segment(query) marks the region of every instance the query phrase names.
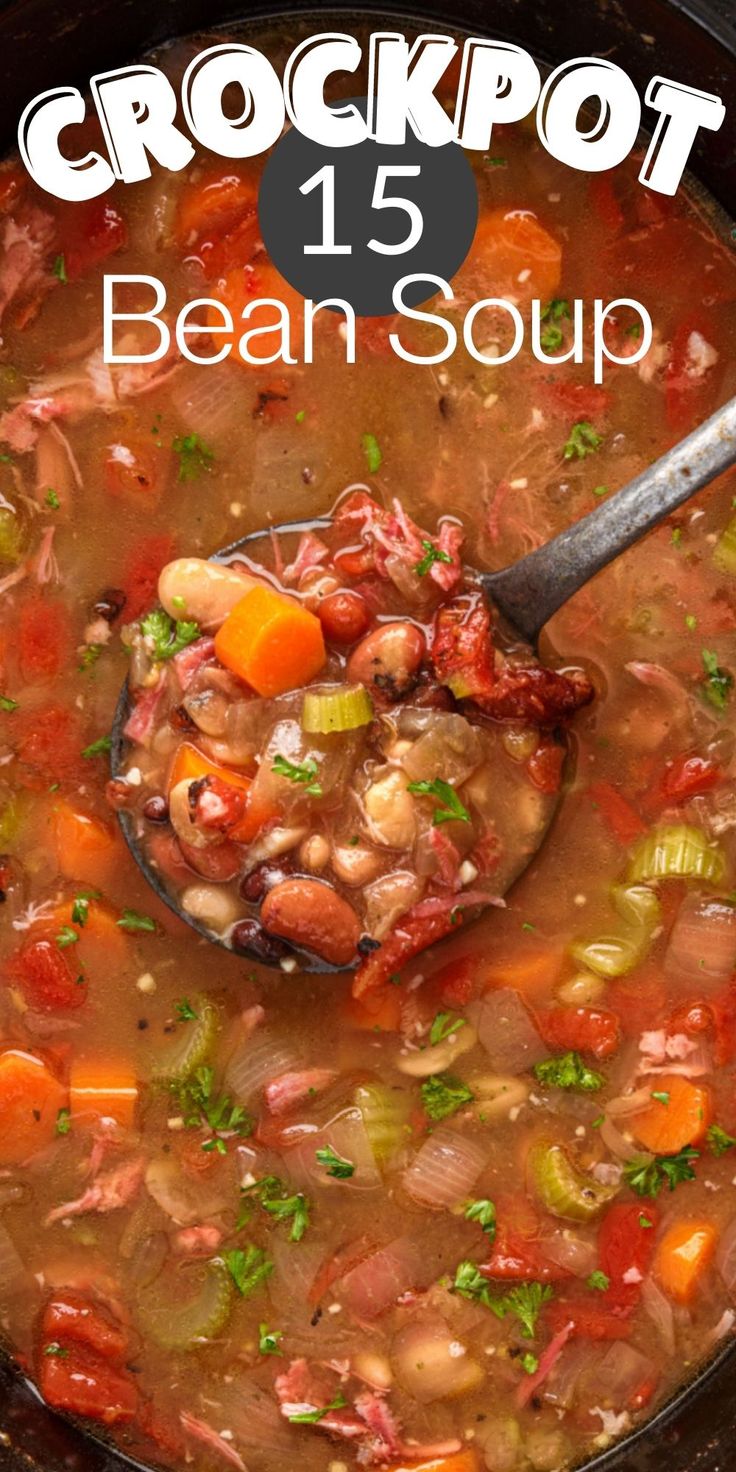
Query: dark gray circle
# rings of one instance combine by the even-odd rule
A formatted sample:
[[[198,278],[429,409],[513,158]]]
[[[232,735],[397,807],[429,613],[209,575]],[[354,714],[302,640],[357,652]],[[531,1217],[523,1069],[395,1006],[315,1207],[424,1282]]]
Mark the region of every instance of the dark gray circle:
[[[261,235],[270,257],[282,276],[301,294],[316,301],[333,296],[349,301],[358,316],[382,316],[395,312],[392,296],[395,284],[406,275],[430,273],[450,281],[470,251],[477,221],[478,193],[472,169],[460,146],[453,142],[434,148],[417,140],[410,128],[404,145],[381,145],[370,139],[346,148],[328,148],[309,139],[292,127],[278,142],[263,171],[258,204]],[[379,166],[419,166],[417,177],[387,177],[384,196],[412,200],[424,216],[421,238],[405,253],[386,255],[368,247],[369,239],[392,245],[408,238],[412,220],[403,208],[372,208]],[[325,188],[319,184],[305,195],[299,190],[327,165],[334,166],[334,240],[339,245],[350,245],[350,254],[305,254],[304,246],[322,243]],[[403,292],[404,301],[413,307],[437,294],[436,287],[416,283]],[[365,116],[366,99],[352,99]]]

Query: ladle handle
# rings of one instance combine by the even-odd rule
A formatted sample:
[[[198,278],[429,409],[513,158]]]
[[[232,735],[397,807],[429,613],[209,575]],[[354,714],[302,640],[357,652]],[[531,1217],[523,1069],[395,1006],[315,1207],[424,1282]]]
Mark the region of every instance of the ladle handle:
[[[557,610],[595,574],[709,482],[736,462],[736,401],[735,397],[640,475],[568,529],[514,565],[482,578],[488,596],[519,633],[534,645],[542,628]]]

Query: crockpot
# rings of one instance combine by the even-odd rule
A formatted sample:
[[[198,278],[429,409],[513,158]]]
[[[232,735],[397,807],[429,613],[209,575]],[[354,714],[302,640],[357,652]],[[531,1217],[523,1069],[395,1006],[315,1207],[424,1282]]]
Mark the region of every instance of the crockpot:
[[[459,30],[516,41],[550,64],[576,56],[602,54],[620,63],[642,94],[651,76],[660,74],[722,96],[728,111],[720,132],[700,134],[691,158],[691,169],[731,217],[736,216],[736,108],[732,104],[736,79],[736,8],[733,0],[515,0],[404,0],[367,0],[359,6],[325,7],[309,0],[249,4],[244,0],[108,0],[16,0],[0,7],[0,145],[12,147],[19,115],[30,98],[55,85],[74,83],[83,87],[93,73],[138,60],[146,50],[174,36],[240,20],[255,22],[286,12],[313,18],[317,29],[327,29],[335,12],[344,28],[351,12],[428,21],[432,29]],[[736,1461],[736,1342],[722,1348],[705,1371],[636,1433],[586,1464],[585,1472],[674,1472],[734,1472]],[[138,1466],[98,1436],[48,1411],[17,1365],[0,1349],[0,1472],[122,1472]],[[273,1466],[272,1472],[292,1472],[291,1468]]]

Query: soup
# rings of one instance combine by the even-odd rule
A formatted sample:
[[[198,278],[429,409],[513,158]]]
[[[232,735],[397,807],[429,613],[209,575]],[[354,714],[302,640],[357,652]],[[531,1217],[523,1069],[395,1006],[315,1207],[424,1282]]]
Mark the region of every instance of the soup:
[[[358,362],[348,370],[338,323],[322,324],[314,367],[105,367],[101,360],[100,283],[104,269],[165,275],[172,307],[198,294],[268,294],[275,277],[258,244],[255,173],[207,158],[84,207],[55,206],[9,160],[0,175],[2,308],[0,889],[3,897],[0,1081],[0,1298],[5,1337],[50,1404],[160,1465],[343,1472],[364,1466],[456,1472],[549,1472],[581,1462],[650,1416],[733,1330],[736,995],[733,478],[725,476],[576,596],[546,629],[540,665],[576,697],[542,713],[495,708],[426,651],[453,597],[483,615],[468,568],[501,568],[593,508],[735,391],[736,273],[710,213],[694,192],[670,201],[641,189],[634,164],[592,179],[557,166],[525,126],[500,132],[494,157],[475,157],[481,224],[448,315],[484,294],[544,302],[547,351],[565,355],[571,298],[638,294],[655,319],[653,347],[637,367],[612,369],[601,388],[571,361],[550,368],[525,355],[497,368],[457,354],[437,371],[399,362],[386,347],[387,322],[362,322]],[[304,585],[284,577],[299,557],[299,537],[257,543],[221,569],[321,624],[326,661],[279,691],[217,655],[218,619],[207,628],[164,572],[295,516],[328,548]],[[187,800],[223,802],[224,768],[242,821],[261,770],[295,806],[294,842],[251,863],[253,846],[287,824],[270,812],[220,871],[205,870],[211,843],[191,843],[171,820],[170,763],[181,762]],[[335,895],[358,917],[350,953],[321,957],[351,974],[311,974],[305,938],[262,923],[279,884],[308,881]],[[408,843],[380,844],[348,805],[374,773],[435,787],[404,795],[432,862]],[[198,937],[147,885],[124,844],[114,810],[126,810],[175,898],[224,940],[247,921],[264,963]],[[345,517],[399,515],[428,547],[389,577],[360,562],[365,541]],[[295,741],[307,694],[344,714],[346,689],[369,717],[357,738],[318,729],[313,747],[267,743],[282,702]],[[519,857],[560,802],[549,840],[505,900],[467,924],[461,897],[505,888],[504,854]],[[451,730],[461,733],[453,760],[482,747],[477,767],[404,769],[407,753]],[[135,701],[123,765],[109,776],[110,724],[131,660]],[[444,900],[441,945],[401,947],[407,911]],[[380,666],[354,652],[393,622],[421,658]],[[370,887],[400,869],[409,876],[401,907],[368,906]],[[638,325],[624,310],[609,329],[622,356]],[[256,38],[277,62],[295,42],[281,31]],[[177,76],[197,46],[184,41],[163,58]],[[471,784],[486,765],[494,771],[485,811]],[[328,759],[340,768],[333,806],[324,807]],[[457,586],[445,588],[428,571],[447,567],[457,558]],[[570,759],[563,770],[556,721],[565,715]],[[530,658],[504,646],[500,671]],[[488,357],[504,329],[489,318]],[[267,725],[247,735],[256,704]]]

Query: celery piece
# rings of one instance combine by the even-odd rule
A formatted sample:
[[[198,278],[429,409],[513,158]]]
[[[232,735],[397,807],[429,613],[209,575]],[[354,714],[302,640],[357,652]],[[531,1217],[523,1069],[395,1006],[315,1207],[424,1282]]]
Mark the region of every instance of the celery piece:
[[[661,906],[657,894],[645,885],[614,885],[611,892],[611,900],[616,911],[622,920],[633,927],[640,927],[649,937],[661,920]]]
[[[713,550],[713,563],[718,571],[736,577],[736,516],[734,516],[720,535]]]
[[[8,563],[15,566],[22,561],[29,547],[31,531],[29,514],[23,507],[2,494],[0,498],[0,563]]]
[[[639,842],[630,862],[626,878],[633,883],[669,878],[698,879],[717,885],[722,880],[726,867],[724,854],[720,848],[710,843],[704,831],[691,825],[679,824],[657,829]]]
[[[230,1315],[234,1294],[233,1280],[224,1262],[215,1258],[206,1264],[198,1292],[194,1298],[181,1302],[181,1289],[177,1281],[169,1298],[163,1301],[162,1285],[165,1280],[163,1276],[139,1299],[138,1316],[143,1331],[159,1346],[172,1351],[193,1351],[206,1347],[207,1343],[222,1333]]]
[[[19,799],[13,795],[0,803],[0,851],[8,848],[13,842],[17,836],[21,821],[21,805]]]
[[[155,1063],[152,1077],[155,1082],[171,1085],[184,1082],[206,1061],[213,1047],[218,1030],[219,1020],[217,1009],[207,997],[199,996],[194,1001],[192,1009],[196,1014],[195,1018],[182,1023],[177,1027],[171,1046],[163,1050]]]
[[[370,723],[373,718],[373,705],[369,694],[363,685],[335,687],[331,689],[309,689],[305,692],[301,722],[303,731],[314,734],[328,734],[356,729]]]
[[[605,1186],[576,1167],[563,1147],[545,1140],[540,1140],[530,1149],[527,1165],[530,1184],[537,1198],[546,1210],[556,1217],[568,1220],[584,1222],[596,1218],[615,1195],[615,1188]]]
[[[355,1090],[354,1102],[360,1111],[374,1158],[380,1169],[394,1160],[406,1143],[410,1133],[409,1118],[411,1100],[407,1090],[376,1082],[362,1085]]]
[[[602,936],[590,941],[577,941],[571,947],[571,954],[578,963],[602,978],[613,979],[625,975],[637,966],[643,957],[645,947],[638,938],[611,935]]]

